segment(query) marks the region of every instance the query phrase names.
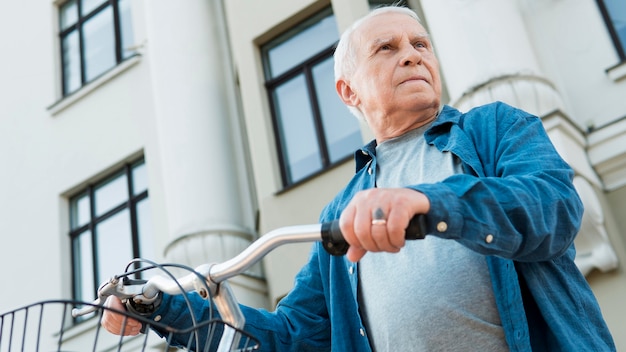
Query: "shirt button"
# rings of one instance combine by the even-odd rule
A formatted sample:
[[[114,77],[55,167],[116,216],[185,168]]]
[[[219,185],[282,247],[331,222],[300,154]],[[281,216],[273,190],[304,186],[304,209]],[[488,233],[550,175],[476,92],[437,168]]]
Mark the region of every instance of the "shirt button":
[[[368,172],[369,175],[372,175],[372,169],[373,168],[369,167],[367,172]]]
[[[494,238],[495,237],[491,234],[488,234],[485,238],[485,242],[488,243],[492,243]]]
[[[438,232],[445,232],[447,229],[447,223],[443,221],[442,221],[438,223],[436,227]]]
[[[361,336],[365,336],[365,332],[363,328],[359,328],[361,329],[359,331]]]
[[[354,272],[354,267],[352,266],[350,266],[348,272],[349,270],[349,274],[353,274]]]
[[[161,315],[158,315],[154,317],[154,321],[158,322],[159,321],[162,319]]]

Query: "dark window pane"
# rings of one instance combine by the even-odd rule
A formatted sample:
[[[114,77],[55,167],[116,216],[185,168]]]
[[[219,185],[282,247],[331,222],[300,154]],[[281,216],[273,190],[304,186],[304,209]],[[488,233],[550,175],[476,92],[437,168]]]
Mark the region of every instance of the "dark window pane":
[[[143,162],[139,164],[132,167],[132,173],[133,195],[136,195],[142,192],[147,190],[148,186],[147,173],[145,162],[144,164]]]
[[[93,300],[97,285],[125,269],[127,263],[139,253],[154,259],[153,235],[149,202],[146,181],[144,160],[141,160],[125,167],[105,180],[87,188],[70,200],[70,215],[72,247],[74,295],[78,300]],[[128,183],[129,177],[133,178],[135,187],[141,191],[131,195]],[[90,212],[93,207],[98,214],[92,218]]]
[[[65,94],[68,94],[80,88],[81,84],[81,71],[79,39],[78,32],[76,31],[72,31],[62,40],[63,60],[64,86]]]
[[[313,68],[313,72],[316,94],[319,101],[319,106],[324,128],[324,132],[328,147],[329,157],[333,163],[353,153],[362,143],[359,121],[349,111],[343,102],[341,101],[334,88],[334,75],[333,68],[334,62],[332,56]]]
[[[143,258],[154,259],[156,254],[156,250],[154,247],[152,223],[150,203],[148,198],[147,198],[137,203],[137,223],[140,247],[140,256]]]
[[[619,39],[622,49],[626,51],[626,1],[622,0],[604,0],[604,2],[614,27],[616,33]]]
[[[133,258],[132,243],[129,212],[127,208],[99,224],[96,228],[96,240],[98,255],[98,276],[97,278],[100,282],[122,271],[130,260]]]
[[[315,134],[309,98],[306,89],[304,76],[300,75],[279,86],[275,92],[275,105],[277,109],[277,117],[280,122],[280,132],[282,139],[283,151],[286,161],[290,180],[298,180],[311,174],[322,167],[318,143]]]
[[[134,45],[133,31],[131,19],[130,0],[120,0],[118,4],[119,8],[120,23],[121,35],[121,40],[122,58],[124,59],[129,57],[135,54],[135,50],[128,49]]]
[[[95,210],[96,216],[100,216],[123,203],[128,199],[128,190],[126,174],[121,174],[96,188],[94,193],[95,203]]]
[[[85,23],[83,28],[84,42],[85,68],[86,80],[90,81],[116,65],[114,28],[113,23],[113,15],[112,8],[109,7],[100,12]]]
[[[103,3],[108,1],[106,0],[80,0],[82,1],[81,6],[82,4],[81,12],[82,16],[86,16],[87,15]]]
[[[338,30],[336,24],[335,17],[331,15],[318,22],[270,49],[268,53],[269,59],[269,63],[270,77],[276,77],[326,48],[335,43],[338,37]]]
[[[60,23],[61,31],[68,28],[77,22],[78,18],[78,9],[77,5],[76,0],[71,0],[62,5],[60,9]]]
[[[92,247],[92,241],[91,232],[87,231],[79,235],[73,242],[74,264],[75,298],[79,300],[90,301],[95,298],[95,282],[93,266]]]
[[[261,47],[267,87],[274,115],[273,120],[277,134],[277,142],[280,152],[284,186],[296,183],[313,174],[329,168],[349,155],[361,145],[360,125],[337,96],[335,90],[332,53],[339,35],[332,9],[329,7]]]
[[[59,9],[60,36],[62,51],[63,79],[63,94],[68,95],[98,77],[118,64],[123,60],[137,54],[133,49],[134,42],[131,13],[131,0],[70,0],[62,4]],[[116,7],[119,23],[115,23],[114,11]],[[117,31],[120,37],[115,37]]]
[[[89,195],[85,193],[84,195],[74,198],[71,202],[70,208],[71,210],[71,228],[72,230],[80,227],[90,222],[91,217],[90,212],[90,202]]]

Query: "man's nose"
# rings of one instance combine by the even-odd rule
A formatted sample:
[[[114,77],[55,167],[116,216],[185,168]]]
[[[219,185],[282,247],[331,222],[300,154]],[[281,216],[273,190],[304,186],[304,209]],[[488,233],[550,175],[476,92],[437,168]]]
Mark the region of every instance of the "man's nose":
[[[401,65],[406,66],[419,64],[422,60],[422,56],[418,49],[411,43],[407,43],[402,46],[401,55]]]

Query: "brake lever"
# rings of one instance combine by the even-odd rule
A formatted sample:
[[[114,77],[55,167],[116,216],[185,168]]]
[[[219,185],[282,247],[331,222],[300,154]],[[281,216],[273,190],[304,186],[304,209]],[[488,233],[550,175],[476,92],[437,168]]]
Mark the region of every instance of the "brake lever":
[[[114,276],[99,287],[98,292],[98,297],[93,301],[91,305],[87,305],[80,308],[74,308],[72,311],[72,316],[75,317],[82,316],[96,311],[99,307],[103,306],[106,300],[110,296],[116,296],[125,304],[130,299],[146,302],[150,301],[149,299],[145,299],[142,294],[143,286],[146,281],[144,280],[132,280],[125,276],[121,280],[119,276]]]

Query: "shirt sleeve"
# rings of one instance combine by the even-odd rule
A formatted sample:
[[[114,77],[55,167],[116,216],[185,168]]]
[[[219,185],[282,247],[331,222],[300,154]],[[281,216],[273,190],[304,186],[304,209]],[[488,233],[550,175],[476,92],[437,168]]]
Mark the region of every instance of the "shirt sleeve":
[[[451,132],[462,136],[449,148],[456,155],[455,148],[470,147],[475,149],[476,160],[463,160],[468,171],[464,174],[452,176],[439,183],[418,185],[410,187],[425,194],[431,202],[431,208],[427,216],[428,234],[457,241],[475,251],[487,255],[494,255],[509,259],[532,262],[548,260],[562,255],[571,245],[579,228],[583,210],[581,202],[572,183],[573,171],[560,156],[552,144],[539,119],[522,111],[500,104],[485,113],[468,114],[462,124],[452,126]]]
[[[244,331],[260,342],[260,351],[316,351],[330,351],[330,325],[319,277],[316,255],[317,251],[313,249],[309,263],[297,274],[295,286],[288,296],[279,303],[275,311],[271,312],[266,310],[240,305],[242,311],[246,319]],[[195,337],[190,338],[190,333],[176,334],[168,337],[170,330],[164,327],[172,327],[179,330],[185,330],[193,326],[192,319],[192,314],[198,324],[213,319],[221,319],[215,307],[196,293],[190,293],[185,296],[189,299],[189,305],[183,295],[164,295],[161,305],[152,316],[152,320],[159,321],[152,328],[160,337],[169,338],[172,346],[185,347],[189,346],[195,348]],[[217,330],[210,339],[206,329],[201,329],[198,341],[210,341],[213,351],[219,342],[221,331]]]

